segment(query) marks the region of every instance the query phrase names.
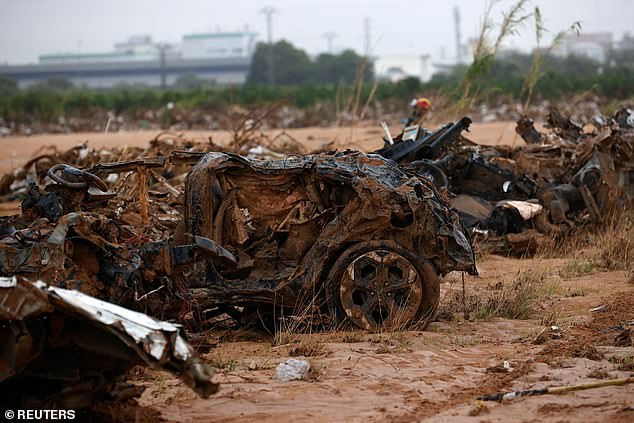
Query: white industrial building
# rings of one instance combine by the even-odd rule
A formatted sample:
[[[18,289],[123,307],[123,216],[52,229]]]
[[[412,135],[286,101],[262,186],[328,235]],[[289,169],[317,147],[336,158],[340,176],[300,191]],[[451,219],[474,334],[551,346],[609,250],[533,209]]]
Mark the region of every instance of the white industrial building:
[[[563,57],[574,55],[587,57],[600,63],[605,63],[609,56],[609,53],[613,46],[613,34],[608,32],[606,33],[593,33],[567,34],[562,38],[561,42],[552,49],[552,54]]]
[[[374,61],[374,68],[375,76],[379,79],[394,82],[410,77],[418,77],[422,82],[426,82],[430,80],[434,72],[433,66],[430,55],[391,55],[378,57]]]
[[[216,33],[196,34],[184,35],[181,48],[183,59],[216,58],[251,57],[254,50],[256,34],[249,32],[233,32],[229,33]]]
[[[22,65],[0,66],[0,76],[14,78],[20,87],[27,87],[54,76],[66,78],[78,86],[85,86],[93,88],[109,88],[122,84],[143,84],[151,86],[170,86],[182,76],[190,75],[220,84],[241,84],[245,82],[249,71],[251,58],[254,51],[256,34],[252,32],[221,32],[184,35],[180,44],[170,45],[154,42],[150,36],[146,35],[132,37],[125,42],[115,44],[113,51],[94,53],[61,53],[40,55],[37,65]]]

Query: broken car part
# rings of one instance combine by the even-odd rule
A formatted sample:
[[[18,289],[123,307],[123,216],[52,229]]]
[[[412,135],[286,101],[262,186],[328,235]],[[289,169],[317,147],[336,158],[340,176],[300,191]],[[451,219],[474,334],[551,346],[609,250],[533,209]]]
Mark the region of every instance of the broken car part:
[[[3,347],[0,356],[0,383],[1,401],[6,407],[80,409],[88,407],[98,400],[140,394],[139,389],[124,383],[124,376],[135,364],[172,372],[202,397],[207,397],[219,388],[211,379],[214,371],[201,361],[193,349],[187,342],[180,327],[94,298],[77,291],[50,286],[42,282],[33,283],[15,278],[2,279],[7,282],[0,285],[0,317],[3,321],[0,337]]]
[[[374,329],[433,315],[438,299],[438,277],[456,269],[476,274],[472,247],[459,219],[439,196],[434,186],[426,180],[408,176],[393,163],[379,156],[350,152],[288,158],[277,161],[256,160],[223,153],[210,153],[199,160],[187,177],[183,226],[174,242],[176,246],[192,244],[193,237],[200,236],[207,238],[238,257],[238,266],[224,265],[209,258],[181,269],[201,307],[219,306],[274,307],[290,310],[306,304],[327,305],[331,317],[340,322],[346,318],[364,329]]]

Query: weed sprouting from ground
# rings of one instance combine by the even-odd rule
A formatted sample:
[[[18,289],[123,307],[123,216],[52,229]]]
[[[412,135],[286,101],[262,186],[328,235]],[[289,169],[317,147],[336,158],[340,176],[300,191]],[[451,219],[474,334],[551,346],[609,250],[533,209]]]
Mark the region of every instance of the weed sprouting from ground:
[[[600,266],[608,270],[625,270],[629,272],[634,272],[634,208],[631,208],[619,216],[614,218],[598,235],[596,244],[599,250],[595,259]]]
[[[525,319],[529,318],[533,310],[535,301],[538,297],[539,283],[543,280],[543,276],[535,272],[526,272],[520,274],[508,284],[504,285],[502,289],[496,290],[482,303],[476,311],[476,316],[482,319],[489,319],[495,317],[499,317],[513,319]]]
[[[544,326],[551,327],[555,326],[557,327],[561,327],[564,318],[562,312],[557,309],[552,309],[545,312],[541,319],[541,324]]]
[[[230,372],[235,371],[238,365],[238,361],[236,357],[231,356],[227,353],[216,350],[210,354],[207,358],[208,364],[218,370],[222,370]]]
[[[485,289],[468,289],[466,304],[468,315],[477,320],[489,320],[494,318],[521,319],[527,319],[531,317],[537,300],[541,297],[544,287],[545,273],[536,271],[528,271],[519,274],[509,282],[500,282]],[[447,299],[441,302],[437,318],[441,320],[452,320],[455,315],[463,314],[462,292],[455,292]]]
[[[289,351],[289,355],[292,357],[315,357],[324,356],[330,353],[326,340],[318,339],[312,337],[306,340],[301,340],[300,343]]]
[[[554,48],[562,42],[566,33],[570,31],[579,35],[581,28],[581,24],[578,20],[574,22],[567,31],[561,31],[554,36],[550,45],[544,49],[541,48],[541,42],[544,35],[547,30],[544,25],[541,12],[538,6],[536,6],[533,13],[533,18],[535,26],[535,39],[537,47],[534,51],[530,69],[525,79],[521,92],[520,97],[524,97],[523,109],[526,113],[531,102],[534,89],[542,74],[542,68],[545,54],[550,54]]]
[[[314,329],[327,327],[332,324],[332,319],[322,313],[323,295],[323,288],[314,291],[312,297],[308,300],[298,302],[291,311],[281,308],[277,309],[274,307],[273,319],[274,329],[272,344],[273,347],[289,344],[297,339],[297,335],[302,334],[311,333]]]
[[[533,16],[532,12],[526,13],[525,9],[529,0],[518,0],[507,11],[502,13],[502,21],[497,25],[499,29],[496,37],[492,38],[492,32],[496,26],[491,17],[495,5],[499,1],[492,1],[488,3],[481,23],[479,36],[475,42],[473,60],[467,69],[462,83],[458,89],[461,93],[461,97],[457,104],[457,110],[464,110],[472,107],[474,103],[481,95],[476,85],[478,79],[487,74],[491,70],[496,56],[502,44],[510,36],[517,34],[518,30],[527,20]]]
[[[577,277],[594,273],[596,270],[596,266],[593,261],[589,260],[572,260],[567,262],[565,266],[559,272],[560,276],[564,279],[571,279]]]
[[[297,334],[302,332],[304,326],[298,322],[300,321],[296,319],[292,317],[283,317],[279,319],[276,325],[275,330],[272,341],[272,345],[273,347],[290,344],[295,339]]]

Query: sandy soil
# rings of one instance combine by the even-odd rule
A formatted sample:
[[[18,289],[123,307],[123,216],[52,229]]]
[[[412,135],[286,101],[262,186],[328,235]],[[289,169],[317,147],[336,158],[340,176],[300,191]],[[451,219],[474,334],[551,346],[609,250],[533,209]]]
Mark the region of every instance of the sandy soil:
[[[558,273],[569,262],[565,259],[519,260],[490,256],[480,262],[481,277],[467,279],[467,292],[485,291],[500,281],[509,281],[519,273],[539,269],[542,286],[546,291],[528,320],[491,319],[467,321],[461,317],[432,323],[426,331],[404,331],[374,334],[356,331],[293,335],[290,344],[272,347],[271,336],[256,331],[210,332],[209,339],[217,345],[202,356],[221,368],[216,377],[222,386],[218,394],[206,400],[200,399],[169,375],[150,371],[136,379],[147,388],[141,399],[142,410],[159,411],[167,421],[253,422],[352,421],[506,422],[511,421],[542,422],[634,421],[634,385],[602,388],[565,394],[523,398],[501,404],[493,402],[478,405],[477,395],[591,382],[634,375],[633,366],[618,363],[633,356],[633,347],[614,347],[615,326],[634,317],[634,285],[627,283],[625,272],[603,272],[564,279]],[[298,353],[307,354],[313,368],[307,381],[281,382],[273,378],[277,364]],[[563,336],[540,343],[535,341],[545,325],[557,324]],[[457,276],[450,276],[443,281],[444,302],[450,301],[451,295],[459,286]],[[606,304],[607,312],[591,313],[589,309]],[[514,370],[508,371],[502,367],[507,360]]]
[[[158,131],[136,131],[134,132],[51,134],[27,136],[13,136],[0,138],[0,174],[8,172],[27,161],[40,149],[45,146],[54,145],[61,150],[68,149],[81,142],[88,140],[91,147],[98,148],[102,147],[109,148],[125,145],[134,146],[145,146],[151,138],[157,135]],[[382,147],[383,132],[379,127],[366,124],[352,129],[348,128],[311,128],[291,129],[285,130],[289,135],[304,144],[310,149],[316,149],[330,142],[334,142],[337,147],[357,149],[364,151],[368,151]],[[502,143],[514,143],[523,144],[522,139],[514,135],[515,122],[496,122],[484,124],[473,124],[469,138],[476,142],[490,145]],[[208,140],[211,136],[215,143],[224,144],[230,137],[230,133],[226,131],[185,131],[186,136],[202,140]],[[269,135],[273,136],[281,131],[269,131]]]
[[[498,282],[509,282],[521,272],[541,272],[537,289],[541,293],[529,318],[523,320],[462,318],[459,312],[453,318],[433,322],[426,331],[403,331],[377,334],[355,331],[292,335],[290,344],[272,347],[271,336],[263,332],[240,330],[215,331],[208,334],[206,339],[215,346],[207,351],[201,350],[204,358],[219,368],[216,378],[221,384],[220,393],[206,400],[199,398],[169,374],[153,371],[135,372],[133,381],[146,387],[139,406],[128,413],[131,419],[152,421],[158,415],[168,421],[230,422],[235,421],[295,422],[300,421],[409,421],[476,422],[537,421],[541,422],[634,421],[634,386],[609,387],[554,396],[529,397],[501,404],[475,402],[476,396],[512,390],[581,383],[634,375],[632,347],[613,346],[619,323],[634,319],[634,286],[624,272],[600,272],[597,268],[588,274],[562,278],[561,272],[573,258],[518,260],[487,255],[479,261],[480,278],[467,278],[467,291],[484,295]],[[28,160],[42,146],[53,144],[62,150],[88,139],[93,147],[121,145],[143,145],[157,133],[153,132],[52,135],[1,138],[0,174]],[[380,147],[382,133],[378,128],[367,126],[350,130],[315,128],[288,130],[292,137],[315,149],[333,140],[340,149],[346,146],[368,150]],[[309,380],[283,383],[273,379],[277,364],[298,353],[308,354],[312,367]],[[522,143],[514,134],[514,123],[501,122],[474,126],[470,138],[483,144]],[[451,303],[459,287],[458,275],[450,275],[442,282],[443,304]],[[562,335],[560,339],[547,336],[543,343],[534,341],[551,323],[560,326]],[[206,133],[192,132],[190,136],[211,137],[218,143],[228,140],[228,133],[218,131]],[[606,305],[604,313],[590,313],[590,308]],[[507,360],[514,369],[509,372],[501,366]]]

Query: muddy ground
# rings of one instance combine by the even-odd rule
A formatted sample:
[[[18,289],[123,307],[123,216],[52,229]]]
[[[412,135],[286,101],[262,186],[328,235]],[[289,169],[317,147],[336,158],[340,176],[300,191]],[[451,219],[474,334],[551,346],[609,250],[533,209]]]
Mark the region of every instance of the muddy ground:
[[[8,172],[27,161],[39,148],[54,145],[62,151],[70,148],[88,139],[90,147],[97,148],[103,147],[108,148],[124,146],[144,146],[158,133],[154,131],[136,131],[134,132],[99,133],[46,134],[28,136],[13,136],[0,138],[0,174]],[[318,149],[332,141],[335,148],[348,148],[366,151],[377,149],[383,146],[381,139],[383,132],[379,126],[369,122],[364,122],[353,129],[347,128],[293,128],[285,131],[290,137],[305,145],[309,150]],[[514,133],[515,122],[495,122],[483,124],[473,123],[468,137],[478,143],[490,145],[504,143],[522,145],[524,141]],[[184,131],[186,138],[204,141],[211,137],[213,141],[221,145],[227,143],[231,136],[230,131]],[[281,130],[265,131],[271,138],[283,131]],[[394,126],[391,131],[396,135],[398,127]]]
[[[548,256],[522,260],[493,256],[479,257],[479,278],[466,277],[468,320],[463,316],[460,275],[448,275],[442,282],[441,316],[424,331],[404,330],[382,333],[345,330],[311,334],[283,333],[276,340],[265,331],[238,329],[215,330],[206,334],[200,349],[204,358],[220,369],[215,377],[222,384],[219,393],[204,401],[167,373],[135,370],[131,380],[146,387],[139,406],[126,411],[127,420],[152,421],[160,417],[167,421],[405,421],[470,421],[479,422],[526,421],[573,422],[600,421],[634,421],[634,385],[596,389],[565,394],[524,398],[502,404],[494,403],[478,404],[474,398],[483,394],[591,382],[634,375],[634,350],[631,343],[616,342],[621,324],[634,319],[634,284],[626,271],[607,271],[591,261],[594,251],[586,249],[555,258]],[[1,139],[0,173],[27,160],[40,146],[55,143],[62,150],[88,138],[92,147],[146,143],[155,133],[136,133],[55,135]],[[349,130],[305,129],[288,131],[294,138],[316,147],[335,139],[337,145],[367,150],[380,146],[381,131],[373,127],[356,128],[350,141]],[[312,369],[307,381],[281,382],[272,379],[277,365],[293,355],[311,361]],[[474,125],[471,138],[482,143],[523,143],[514,137],[513,123]],[[519,291],[529,283],[528,296],[517,295],[517,318],[502,318],[514,312],[487,309],[502,292]],[[219,132],[211,134],[216,142],[222,142],[229,134]],[[589,311],[603,305],[602,311]],[[503,367],[506,360],[512,370]]]
[[[503,422],[510,421],[589,422],[634,421],[634,386],[608,387],[565,394],[524,398],[503,404],[495,403],[477,404],[477,395],[597,381],[634,375],[633,347],[614,346],[619,324],[634,318],[634,286],[625,272],[603,272],[597,269],[584,269],[582,274],[571,272],[580,258],[535,259],[521,260],[487,255],[479,261],[480,278],[466,278],[467,294],[484,296],[499,283],[509,283],[523,274],[532,275],[536,295],[528,319],[512,319],[478,316],[478,309],[471,309],[468,322],[459,312],[432,323],[426,331],[399,331],[375,334],[358,331],[333,331],[315,334],[288,334],[288,343],[274,346],[272,336],[257,331],[231,330],[210,332],[206,341],[216,345],[202,356],[220,368],[216,378],[222,385],[219,393],[206,401],[200,399],[168,374],[149,372],[136,376],[134,381],[147,387],[140,402],[147,411],[159,412],[167,421],[382,421]],[[276,365],[292,356],[304,356],[313,365],[308,381],[280,382],[273,379]],[[443,281],[443,306],[460,310],[461,304],[450,304],[462,285],[454,274]],[[549,326],[557,326],[561,329],[556,336],[551,336]],[[605,311],[591,313],[589,309],[605,305]],[[504,368],[504,361],[510,362],[511,371]]]

